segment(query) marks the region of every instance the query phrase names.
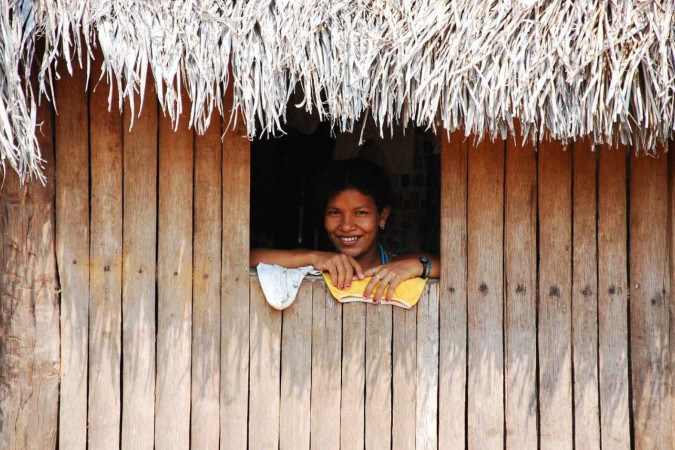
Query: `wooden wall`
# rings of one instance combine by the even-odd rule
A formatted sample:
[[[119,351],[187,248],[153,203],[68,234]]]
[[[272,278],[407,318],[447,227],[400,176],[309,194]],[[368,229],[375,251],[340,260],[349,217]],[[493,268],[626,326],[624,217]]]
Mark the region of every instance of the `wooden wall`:
[[[131,113],[106,113],[108,89],[103,83],[87,95],[82,72],[57,83],[58,116],[42,107],[42,141],[48,184],[23,186],[9,173],[0,192],[1,232],[0,448],[191,448],[530,448],[673,448],[675,444],[675,322],[670,285],[675,282],[674,155],[636,157],[624,149],[592,148],[588,142],[519,147],[512,141],[474,144],[456,135],[442,149],[442,278],[430,284],[419,306],[412,310],[360,305],[334,306],[321,281],[306,280],[294,305],[282,314],[269,308],[248,268],[249,146],[241,127],[227,133],[221,142],[222,124],[217,120],[203,137],[185,128],[185,116],[176,131],[158,108],[150,91],[131,130]]]

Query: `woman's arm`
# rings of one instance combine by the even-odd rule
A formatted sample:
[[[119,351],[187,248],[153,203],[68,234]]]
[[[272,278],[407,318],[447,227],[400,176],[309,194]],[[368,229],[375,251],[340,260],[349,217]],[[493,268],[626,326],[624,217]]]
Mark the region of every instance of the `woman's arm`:
[[[342,254],[338,254],[331,252],[324,252],[301,249],[289,250],[263,249],[251,249],[250,254],[250,267],[256,267],[259,263],[274,264],[288,268],[295,268],[310,265],[323,272],[329,272],[334,285],[341,289],[350,287],[351,281],[357,278],[362,279],[365,277],[364,272],[360,264],[353,257]]]
[[[422,257],[428,257],[431,263],[431,271],[427,278],[440,278],[440,258],[436,256],[420,252],[418,253],[409,253],[395,257],[390,263],[373,267],[365,272],[366,276],[371,276],[373,277],[366,288],[364,294],[367,297],[372,297],[375,303],[381,300],[390,301],[393,293],[400,283],[406,280],[422,276],[423,272],[423,265],[418,259]]]

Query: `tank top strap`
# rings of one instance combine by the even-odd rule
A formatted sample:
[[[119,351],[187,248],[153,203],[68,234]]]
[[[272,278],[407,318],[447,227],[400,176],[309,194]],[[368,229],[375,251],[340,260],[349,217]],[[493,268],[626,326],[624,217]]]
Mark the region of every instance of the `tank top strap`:
[[[378,242],[378,245],[380,253],[381,264],[386,264],[390,262],[389,256],[388,255],[382,244]]]

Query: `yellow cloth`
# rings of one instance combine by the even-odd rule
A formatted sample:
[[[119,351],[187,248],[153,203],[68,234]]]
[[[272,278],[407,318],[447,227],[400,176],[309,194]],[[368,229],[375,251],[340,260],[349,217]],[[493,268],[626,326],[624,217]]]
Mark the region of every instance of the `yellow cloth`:
[[[391,302],[382,302],[382,304],[391,304],[409,309],[417,303],[423,292],[426,284],[426,279],[418,278],[403,281],[396,289]],[[365,278],[362,280],[355,280],[351,282],[350,288],[346,289],[339,289],[333,285],[330,274],[324,272],[322,275],[332,295],[339,301],[344,303],[357,301],[371,303],[373,302],[372,298],[364,298],[363,295],[366,288],[372,277]]]

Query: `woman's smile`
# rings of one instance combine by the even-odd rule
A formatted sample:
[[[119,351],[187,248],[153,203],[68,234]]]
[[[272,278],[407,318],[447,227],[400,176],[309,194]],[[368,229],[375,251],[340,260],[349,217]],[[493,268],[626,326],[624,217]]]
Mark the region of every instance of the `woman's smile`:
[[[347,189],[332,197],[326,207],[324,223],[328,235],[336,249],[342,253],[353,257],[368,266],[379,264],[379,254],[377,250],[377,238],[379,227],[385,224],[390,209],[386,207],[380,212],[371,196],[366,195],[355,189]]]

